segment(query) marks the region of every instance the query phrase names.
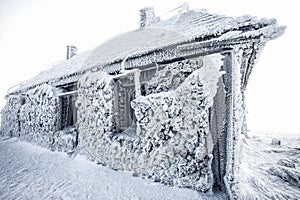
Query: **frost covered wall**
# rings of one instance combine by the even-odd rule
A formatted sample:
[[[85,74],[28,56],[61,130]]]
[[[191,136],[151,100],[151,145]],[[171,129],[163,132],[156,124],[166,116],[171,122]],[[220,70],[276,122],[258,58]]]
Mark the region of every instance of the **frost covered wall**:
[[[204,192],[212,189],[214,181],[211,167],[213,146],[212,136],[209,129],[209,109],[212,105],[214,96],[217,90],[217,83],[221,73],[219,72],[221,60],[220,54],[201,59],[198,63],[187,60],[183,62],[177,62],[167,65],[164,69],[157,72],[146,87],[147,95],[138,97],[131,102],[136,118],[136,124],[121,133],[116,133],[115,112],[115,93],[116,81],[114,77],[102,72],[90,73],[83,76],[78,83],[79,94],[77,103],[78,111],[79,143],[80,151],[86,154],[92,159],[102,164],[107,165],[115,169],[130,171],[135,173],[166,184],[192,188]],[[170,77],[162,82],[164,76]],[[162,81],[157,84],[157,80]]]
[[[73,150],[76,145],[74,131],[69,130],[67,136],[65,131],[59,131],[61,111],[60,99],[57,95],[61,90],[46,84],[43,84],[25,92],[19,95],[13,95],[8,97],[7,103],[2,112],[2,125],[1,129],[2,135],[12,137],[18,137],[23,140],[54,150],[68,151]]]
[[[114,135],[115,129],[115,125],[113,105],[113,101],[114,81],[111,76],[104,72],[97,72],[95,73],[87,73],[79,80],[78,85],[78,97],[76,105],[78,108],[78,118],[79,144],[79,148],[81,152],[91,157],[91,159],[95,159],[96,156],[103,156],[104,161],[114,154],[108,153],[114,148],[111,144],[112,138]],[[98,150],[107,151],[107,154],[100,152],[100,155]]]
[[[55,94],[55,89],[49,85],[42,85],[26,92],[24,102],[20,109],[19,119],[20,121],[20,133],[19,137],[24,140],[40,145],[44,147],[49,147],[53,143],[54,137],[53,139],[54,132],[58,130],[59,108],[59,101]]]
[[[78,109],[78,142],[76,129],[71,127],[60,131],[59,125],[61,114],[61,100],[58,93],[63,92],[59,89],[45,84],[27,91],[21,95],[10,95],[2,112],[2,121],[1,134],[10,137],[18,137],[25,140],[53,150],[66,151],[72,153],[79,141],[79,152],[87,155],[93,160],[116,169],[130,171],[166,184],[192,188],[203,192],[211,190],[214,184],[222,186],[224,176],[227,190],[232,191],[232,196],[238,192],[234,187],[238,177],[238,168],[241,158],[239,140],[244,117],[243,98],[241,91],[241,53],[225,54],[225,58],[219,54],[184,60],[157,67],[155,75],[151,74],[150,80],[141,77],[144,82],[144,96],[138,96],[131,103],[136,119],[135,123],[122,133],[117,132],[117,104],[121,103],[116,99],[120,94],[116,93],[120,77],[135,74],[134,79],[140,80],[139,75],[143,76],[144,72],[135,73],[136,70],[126,70],[120,75],[113,76],[103,72],[87,73],[78,81],[78,99],[76,105]],[[142,88],[135,88],[137,92]],[[135,87],[141,85],[136,83]]]
[[[19,135],[20,128],[19,127],[19,115],[21,104],[21,99],[19,95],[12,95],[7,98],[7,100],[6,104],[4,107],[1,112],[2,117],[1,120],[1,135],[5,137],[14,137]]]

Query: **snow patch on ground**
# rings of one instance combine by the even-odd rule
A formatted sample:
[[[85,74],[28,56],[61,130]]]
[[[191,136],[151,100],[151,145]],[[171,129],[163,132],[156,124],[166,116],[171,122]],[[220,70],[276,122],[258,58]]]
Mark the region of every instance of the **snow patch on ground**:
[[[133,177],[132,174],[125,172],[119,172],[106,167],[101,166],[89,161],[83,156],[69,157],[65,153],[53,152],[26,142],[21,142],[16,138],[0,141],[0,199],[115,199],[225,199],[225,195],[221,193],[202,194],[190,189],[171,187],[137,177]],[[242,199],[300,199],[299,181],[299,177],[294,176],[289,179],[278,176],[282,171],[288,174],[299,175],[300,163],[300,134],[268,133],[258,133],[250,132],[248,138],[243,138],[243,144],[245,153],[241,167],[241,179],[237,186],[241,188],[238,197]],[[274,138],[281,141],[281,145],[273,145],[272,141]],[[275,173],[271,169],[279,169],[279,173]],[[298,181],[298,186],[294,184]]]
[[[175,187],[171,187],[153,182],[149,180],[134,177],[129,173],[115,171],[107,167],[104,167],[91,162],[87,161],[85,157],[78,155],[75,157],[68,157],[65,153],[53,152],[43,148],[34,146],[26,142],[21,142],[16,139],[8,139],[10,140],[0,141],[0,199],[39,199],[124,199],[189,199],[226,199],[223,193],[214,194],[201,194],[194,190]]]
[[[296,134],[278,133],[264,133],[262,134],[251,132],[249,134],[249,139],[244,138],[243,143],[244,151],[244,155],[241,167],[240,181],[237,186],[241,189],[239,196],[242,199],[300,199],[300,133]],[[275,145],[271,143],[274,138],[281,141],[281,145]]]

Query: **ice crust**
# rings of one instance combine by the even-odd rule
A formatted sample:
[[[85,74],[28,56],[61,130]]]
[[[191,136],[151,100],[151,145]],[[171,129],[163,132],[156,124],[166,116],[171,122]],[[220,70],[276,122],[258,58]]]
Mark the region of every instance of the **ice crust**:
[[[215,179],[221,188],[223,183],[229,199],[236,199],[246,194],[241,185],[244,173],[241,169],[243,160],[244,142],[246,130],[244,92],[248,79],[262,49],[266,42],[279,36],[284,33],[285,26],[278,26],[275,19],[260,19],[250,16],[245,16],[234,18],[216,14],[210,14],[203,11],[192,11],[188,10],[166,20],[156,21],[143,28],[120,35],[106,42],[92,50],[56,64],[8,94],[7,103],[1,112],[2,116],[0,135],[5,138],[14,137],[54,150],[63,151],[70,154],[77,152],[86,155],[92,160],[117,170],[129,171],[137,175],[170,185],[190,188],[203,192],[212,191]],[[118,93],[118,78],[129,76],[134,79],[135,97],[130,106],[134,110],[136,121],[122,133],[117,133],[119,129],[116,116],[118,111],[116,97],[122,95]],[[57,94],[63,92],[58,88],[65,84],[78,82],[78,97],[76,104],[78,117],[77,126],[69,127],[61,130],[62,100]],[[282,160],[279,165],[267,169],[269,173],[299,187],[299,173],[294,169],[286,169],[290,163]],[[144,85],[146,91],[142,91],[140,79],[145,68],[156,63],[164,63],[164,69],[157,68],[156,74]],[[207,55],[220,50],[224,56],[217,54]],[[188,58],[205,54],[206,56],[190,59]],[[76,94],[77,90],[70,93]]]
[[[208,110],[211,106],[214,93],[219,77],[223,73],[219,72],[220,65],[216,65],[215,61],[208,61],[213,58],[218,62],[223,58],[219,55],[206,56],[200,61],[203,65],[199,70],[198,62],[186,61],[169,64],[152,78],[146,87],[147,96],[140,96],[131,102],[137,119],[135,126],[120,134],[115,134],[114,103],[114,77],[102,72],[87,74],[79,80],[79,95],[77,103],[79,116],[79,145],[80,151],[87,155],[92,159],[102,164],[107,165],[115,169],[129,171],[141,176],[145,176],[149,178],[166,184],[192,188],[204,192],[212,190],[213,182],[213,175],[211,167],[213,146],[208,124],[209,124]],[[177,80],[177,85],[171,84],[162,78],[167,72],[172,84]],[[188,71],[185,77],[184,70]],[[182,76],[179,80],[174,78]]]
[[[173,45],[188,44],[197,40],[201,42],[205,42],[209,44],[218,45],[223,42],[248,40],[257,39],[267,42],[269,40],[274,39],[282,35],[286,27],[278,25],[276,19],[259,19],[256,17],[248,15],[237,17],[231,17],[219,14],[211,14],[203,10],[188,10],[168,19],[158,21],[142,29],[139,29],[118,35],[91,50],[79,54],[66,61],[61,61],[56,63],[35,77],[22,84],[10,91],[13,93],[18,92],[46,83],[50,84],[59,82],[67,79],[78,80],[78,75],[94,68],[103,69],[108,66],[129,58],[140,57],[148,54],[157,50],[166,49]],[[117,67],[115,70],[119,70]]]
[[[8,97],[8,102],[2,111],[2,121],[1,132],[3,136],[10,137],[16,137],[34,144],[54,150],[69,152],[73,152],[77,143],[76,138],[76,132],[74,129],[64,130],[60,130],[59,125],[61,108],[60,101],[57,95],[60,91],[60,90],[47,84],[44,84],[27,91],[24,95],[13,95]]]

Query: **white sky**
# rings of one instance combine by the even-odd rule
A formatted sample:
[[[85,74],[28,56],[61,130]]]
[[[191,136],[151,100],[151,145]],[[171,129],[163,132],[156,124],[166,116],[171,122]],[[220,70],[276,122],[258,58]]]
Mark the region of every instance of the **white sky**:
[[[99,45],[111,37],[126,31],[137,29],[139,20],[139,9],[146,6],[153,6],[158,17],[185,2],[181,0],[164,1],[160,0],[109,0],[105,1],[97,0],[0,0],[0,64],[1,68],[0,79],[0,109],[5,105],[4,97],[9,87],[27,80],[47,68],[53,62],[65,59],[66,53],[66,45],[75,45],[82,52]],[[279,38],[268,43],[264,50],[258,63],[255,67],[249,83],[246,96],[248,109],[248,127],[252,130],[265,131],[300,132],[300,126],[298,114],[300,113],[300,103],[299,88],[300,84],[299,71],[299,65],[296,60],[299,46],[298,29],[300,16],[296,0],[289,0],[281,1],[245,0],[189,0],[190,8],[205,8],[212,12],[235,16],[249,14],[260,17],[276,18],[280,25],[288,26],[285,34]]]

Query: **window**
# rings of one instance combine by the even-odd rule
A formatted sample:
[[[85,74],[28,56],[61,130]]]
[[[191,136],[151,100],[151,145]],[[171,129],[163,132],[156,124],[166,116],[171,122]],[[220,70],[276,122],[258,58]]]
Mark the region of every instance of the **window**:
[[[140,71],[142,72],[137,71],[126,75],[127,76],[120,76],[116,81],[115,94],[115,107],[116,115],[115,113],[116,125],[116,129],[118,133],[124,132],[127,128],[131,127],[135,128],[136,123],[136,119],[134,111],[131,106],[131,101],[136,98],[136,92],[140,92],[142,96],[146,94],[145,89],[145,83],[151,79],[155,73],[158,67],[154,67],[149,69]],[[135,88],[139,86],[141,88]]]
[[[62,94],[61,92],[58,96],[60,97],[60,128],[61,130],[68,127],[73,126],[76,124],[77,120],[77,110],[75,106],[75,104],[77,97],[77,84],[75,83],[70,83],[72,84],[68,84],[60,86],[61,90],[62,88]]]
[[[131,107],[130,103],[135,97],[135,86],[133,80],[132,81],[130,77],[123,77],[118,80],[117,79],[116,96],[116,128],[118,133],[122,132],[127,128],[134,125],[135,121],[134,112],[132,108]]]

